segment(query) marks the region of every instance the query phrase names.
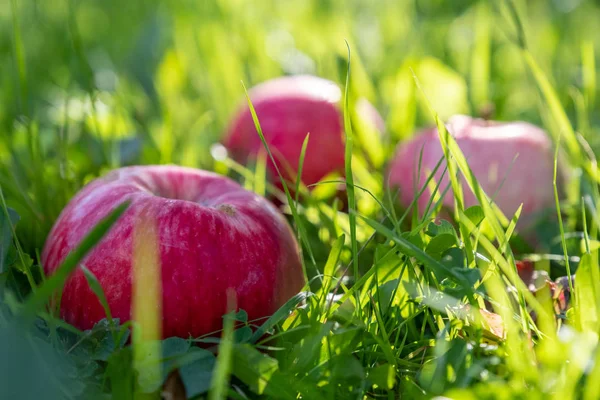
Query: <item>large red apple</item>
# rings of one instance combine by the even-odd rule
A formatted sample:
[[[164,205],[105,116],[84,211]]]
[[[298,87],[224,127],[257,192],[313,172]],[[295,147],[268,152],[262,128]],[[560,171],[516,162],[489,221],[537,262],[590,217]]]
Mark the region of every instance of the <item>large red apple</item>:
[[[261,126],[266,141],[282,173],[287,180],[295,182],[302,146],[307,134],[310,133],[301,179],[305,185],[313,185],[330,173],[338,173],[344,176],[344,139],[343,116],[341,108],[342,91],[334,82],[310,75],[296,75],[276,78],[260,84],[250,90],[249,95]],[[225,134],[224,144],[233,158],[242,163],[254,158],[265,149],[256,130],[249,108],[246,103],[237,111]],[[360,117],[371,123],[376,130],[383,131],[384,123],[376,109],[363,98],[357,104],[357,112]],[[280,185],[274,165],[268,160],[269,177],[278,185]]]
[[[533,223],[540,214],[554,207],[553,176],[554,151],[552,141],[542,129],[525,122],[497,122],[457,115],[449,119],[446,125],[449,132],[456,140],[477,180],[488,196],[492,197],[508,218],[512,217],[522,202],[523,206],[519,226],[525,230]],[[402,204],[407,207],[412,201],[418,190],[422,188],[431,172],[443,155],[436,126],[419,133],[410,140],[399,144],[396,155],[390,165],[388,176],[390,187],[399,191],[399,197]],[[461,175],[465,207],[476,205],[478,201]],[[448,172],[441,178],[445,164],[445,159],[435,175],[435,182],[441,181],[440,192],[449,185]],[[427,189],[418,200],[419,209],[422,213],[432,193]],[[451,188],[443,199],[444,206],[453,207],[454,203]],[[420,177],[415,181],[417,174],[421,149],[423,149]]]
[[[286,221],[271,203],[227,178],[210,172],[174,166],[139,166],[118,169],[88,184],[70,202],[60,215],[48,237],[42,255],[42,262],[47,273],[52,273],[98,221],[125,200],[131,200],[130,206],[108,233],[83,261],[84,265],[95,274],[104,290],[113,315],[123,322],[131,319],[133,230],[139,214],[155,219],[158,241],[158,250],[162,279],[162,336],[195,337],[221,329],[223,316],[227,311],[227,290],[231,288],[236,294],[238,307],[246,310],[250,319],[265,317],[273,313],[286,301],[302,289],[304,281],[297,243]],[[105,316],[102,306],[88,285],[82,272],[78,270],[69,278],[62,293],[61,314],[66,321],[81,329],[88,329]]]

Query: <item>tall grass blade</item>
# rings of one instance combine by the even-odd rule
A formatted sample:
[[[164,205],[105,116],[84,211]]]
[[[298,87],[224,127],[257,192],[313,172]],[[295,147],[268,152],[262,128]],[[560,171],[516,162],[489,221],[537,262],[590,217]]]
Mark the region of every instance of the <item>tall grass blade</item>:
[[[68,255],[63,262],[57,269],[38,289],[35,293],[30,296],[25,303],[22,313],[26,316],[31,318],[40,310],[53,293],[61,287],[83,259],[93,247],[97,245],[104,236],[107,233],[129,206],[129,200],[118,206],[106,217],[101,220],[84,238],[77,248]]]
[[[302,145],[300,154],[295,186],[295,200],[298,204],[299,193],[302,179],[301,180],[302,175],[307,146],[309,141],[310,133],[307,133]]]
[[[349,104],[349,92],[351,68],[351,53],[349,44],[346,42],[348,54],[348,61],[346,75],[343,112],[344,116],[345,148],[345,170],[347,183],[346,187],[348,202],[350,230],[350,236],[352,252],[354,256],[353,261],[353,271],[355,279],[359,279],[358,250],[358,245],[356,235],[356,217],[353,211],[357,210],[354,183],[354,179],[352,169],[353,141],[354,141],[351,124]]]
[[[262,131],[257,115],[247,90],[242,81],[242,85],[244,89],[248,104],[257,132],[269,157],[275,168],[285,192],[286,197],[295,222],[296,222],[300,236],[300,240],[304,242],[312,262],[314,265],[316,263],[308,237],[306,230],[302,221],[299,216],[296,205],[290,193],[288,186],[270,149]],[[308,278],[304,261],[302,264],[305,278]]]
[[[221,400],[226,399],[227,389],[233,365],[232,364],[233,360],[234,340],[233,334],[234,330],[234,319],[230,318],[224,318],[224,322],[222,336],[219,348],[219,353],[216,366],[211,383],[211,389],[208,398],[210,400]],[[232,288],[227,293],[227,309],[231,311],[235,311],[237,302],[235,292]]]
[[[132,289],[132,315],[134,322],[132,340],[133,346],[134,368],[138,373],[138,387],[136,387],[136,398],[148,398],[143,387],[159,380],[162,374],[160,360],[161,355],[162,321],[162,282],[160,256],[160,245],[157,221],[153,215],[149,215],[143,209],[137,214],[133,230],[133,266]]]

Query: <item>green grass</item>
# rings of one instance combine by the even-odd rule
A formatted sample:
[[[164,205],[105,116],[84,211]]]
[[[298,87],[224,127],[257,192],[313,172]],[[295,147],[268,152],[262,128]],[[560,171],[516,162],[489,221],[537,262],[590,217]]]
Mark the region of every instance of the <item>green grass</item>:
[[[11,1],[0,3],[0,355],[0,397],[61,399],[160,398],[160,393],[185,389],[189,398],[380,399],[449,397],[455,399],[506,398],[600,398],[600,254],[600,175],[596,159],[600,152],[597,81],[600,6],[592,1],[349,1],[128,1],[63,0],[56,2]],[[44,277],[38,257],[50,228],[69,199],[88,181],[120,165],[171,163],[212,170],[231,177],[257,193],[278,196],[301,245],[307,290],[295,296],[270,318],[252,322],[244,311],[224,315],[224,330],[201,338],[138,339],[134,324],[113,318],[96,277],[84,267],[87,282],[106,309],[107,318],[84,333],[55,317],[63,282],[123,211],[121,207],[100,224],[52,277]],[[274,76],[308,72],[335,81],[343,88],[347,181],[330,180],[308,189],[298,183],[280,190],[265,179],[267,154],[254,165],[243,166],[220,154],[217,144],[233,112],[248,101],[245,89]],[[556,221],[538,226],[539,247],[535,252],[520,242],[515,226],[520,214],[502,215],[478,184],[455,141],[447,133],[442,122],[453,114],[490,115],[499,120],[525,120],[544,127],[557,145],[556,166],[569,165],[570,183],[555,176]],[[461,192],[456,190],[454,223],[432,222],[441,209],[441,198],[433,195],[423,218],[413,208],[398,208],[395,192],[386,189],[384,172],[397,144],[423,127],[437,125],[454,190],[461,175],[481,204],[465,209]],[[546,285],[533,294],[518,276],[516,260],[530,258],[553,279],[577,272],[569,309],[556,311]],[[354,105],[361,96],[375,104],[385,118],[387,133],[380,138],[359,118]],[[503,321],[502,334],[483,317],[482,308],[500,315]],[[346,182],[348,211],[341,211],[334,187]],[[415,196],[429,186],[440,196],[447,189],[431,178],[415,189]],[[305,147],[313,138],[307,134],[299,165],[304,166]],[[258,133],[266,147],[258,118],[254,115]]]

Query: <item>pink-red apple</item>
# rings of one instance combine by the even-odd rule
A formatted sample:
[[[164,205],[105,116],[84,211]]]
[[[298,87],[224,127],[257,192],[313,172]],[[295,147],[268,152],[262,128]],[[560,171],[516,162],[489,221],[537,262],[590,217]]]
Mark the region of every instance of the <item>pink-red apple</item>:
[[[552,209],[555,204],[553,188],[553,174],[554,152],[552,141],[543,130],[529,123],[523,122],[497,122],[457,115],[449,119],[446,125],[449,132],[456,140],[477,180],[488,196],[492,198],[507,217],[511,218],[523,202],[523,208],[519,223],[520,228],[527,229],[541,213]],[[388,182],[391,188],[399,191],[399,197],[402,204],[407,207],[425,183],[432,170],[443,156],[443,152],[436,127],[431,127],[417,134],[410,140],[399,145],[395,156],[389,167]],[[467,185],[465,179],[461,175],[465,207],[476,205],[478,201]],[[435,182],[441,182],[440,192],[449,185],[448,173],[441,177],[446,164],[444,160],[434,177]],[[421,214],[432,194],[428,188],[417,201]],[[451,188],[443,199],[444,206],[453,207],[454,203]],[[417,177],[421,149],[423,149],[421,168],[421,174]]]
[[[260,84],[250,90],[249,95],[261,126],[266,141],[284,177],[291,182],[295,182],[302,146],[306,136],[310,132],[301,179],[305,185],[315,184],[330,173],[344,174],[344,138],[343,115],[341,109],[342,91],[334,82],[310,75],[297,75],[276,78]],[[225,134],[224,144],[233,158],[242,163],[256,158],[259,153],[265,150],[257,132],[247,102],[237,111]],[[363,98],[357,102],[357,114],[368,121],[380,132],[384,130],[384,122],[375,108]],[[270,179],[279,185],[279,181],[274,165],[268,160],[268,170]]]
[[[130,206],[107,234],[82,262],[96,276],[104,291],[113,316],[124,322],[131,319],[133,246],[133,229],[140,215],[154,219],[158,238],[157,251],[162,279],[162,336],[195,337],[221,329],[223,316],[227,311],[227,290],[234,289],[238,307],[246,311],[250,319],[268,316],[304,287],[304,281],[297,243],[286,221],[271,203],[227,178],[210,172],[175,166],[138,166],[117,169],[85,186],[70,202],[60,215],[48,237],[42,255],[42,261],[46,273],[52,273],[99,221],[125,200],[130,200]],[[90,288],[82,271],[78,269],[68,280],[62,293],[61,314],[66,321],[81,329],[87,329],[106,316],[102,306]]]

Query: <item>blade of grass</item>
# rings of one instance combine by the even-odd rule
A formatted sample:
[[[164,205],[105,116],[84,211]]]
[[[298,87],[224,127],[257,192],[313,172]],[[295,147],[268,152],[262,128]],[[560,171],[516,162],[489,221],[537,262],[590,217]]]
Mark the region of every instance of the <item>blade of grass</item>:
[[[351,288],[346,290],[341,280],[337,282],[337,286],[334,290],[335,293],[339,287],[344,288],[344,293],[341,298],[333,303],[333,296],[331,303],[325,311],[325,318],[327,318],[331,315],[347,300],[356,301],[356,299],[351,297],[356,297],[359,290],[361,288],[370,280],[377,271],[381,264],[378,262],[373,266],[364,274],[355,283]],[[386,255],[391,253],[396,250],[391,247]],[[360,293],[358,293],[359,299],[360,297]],[[382,259],[386,258],[384,256]]]
[[[109,306],[103,289],[96,277],[84,264],[80,264],[80,268],[83,272],[90,288],[95,294],[102,305],[104,309],[107,319],[112,326],[113,324],[113,320],[111,311]]]
[[[529,51],[523,49],[526,62],[543,94],[551,114],[557,125],[559,134],[564,139],[572,159],[575,160],[581,160],[581,151],[576,136],[575,132],[561,103],[555,90]]]
[[[593,363],[593,366],[587,377],[586,382],[583,393],[583,400],[594,400],[600,398],[600,352],[596,350],[596,352]]]
[[[259,152],[256,162],[253,186],[254,186],[254,191],[260,195],[265,197],[266,189],[266,156],[263,152]]]
[[[491,57],[490,22],[490,15],[488,2],[481,1],[476,5],[475,18],[475,32],[474,36],[475,40],[471,57],[471,67],[470,78],[471,98],[475,107],[481,111],[482,107],[486,105],[489,100],[490,62]]]
[[[521,48],[526,49],[527,45],[524,27],[521,20],[515,3],[511,0],[506,0],[504,4],[506,5],[510,17],[510,21],[515,24],[516,32],[517,43]]]
[[[386,218],[393,220],[391,213],[391,211],[386,208],[384,204],[379,200],[375,194],[368,189],[358,184],[354,184],[353,186],[369,195],[380,207],[386,216]],[[318,185],[327,184],[343,184],[348,185],[347,181],[341,180],[329,180],[325,181],[314,184],[308,186],[313,187]],[[336,208],[331,207],[334,209]]]
[[[96,296],[101,304],[105,312],[106,317],[112,330],[111,329],[115,346],[117,342],[116,339],[116,333],[114,330],[115,326],[110,308],[104,291],[100,283],[95,276],[85,265],[81,264],[80,268],[83,272],[89,287]]]
[[[527,47],[523,22],[516,7],[513,0],[505,0],[510,15],[510,19],[515,25],[517,30],[518,44],[523,54],[525,60],[544,98],[556,125],[558,134],[565,139],[566,145],[571,159],[576,163],[581,162],[581,150],[577,140],[575,132],[555,90],[548,78],[544,73]]]
[[[13,38],[13,44],[14,58],[18,75],[18,79],[15,80],[18,86],[18,101],[19,107],[22,113],[29,115],[28,111],[27,100],[28,87],[24,46],[22,39],[20,25],[16,0],[12,0],[10,1],[12,16]]]
[[[295,200],[298,204],[299,190],[300,192],[300,186],[303,168],[306,152],[307,147],[310,135],[310,133],[307,133],[302,145],[299,159],[298,168],[295,187]]]
[[[583,85],[584,94],[587,108],[590,112],[593,110],[595,103],[596,87],[597,89],[596,78],[596,68],[594,44],[591,40],[586,40],[582,46],[582,63]]]
[[[396,357],[394,357],[393,350],[391,346],[389,335],[385,327],[385,322],[381,314],[380,308],[378,306],[371,295],[369,294],[370,299],[379,329],[382,337],[380,342],[380,346],[389,364],[396,367]]]
[[[438,135],[447,163],[448,171],[455,201],[455,212],[457,215],[464,210],[464,200],[462,190],[462,185],[459,183],[456,169],[456,165],[466,180],[468,186],[478,200],[496,235],[499,240],[504,239],[504,233],[497,218],[505,225],[509,222],[498,207],[492,202],[488,196],[479,185],[460,148],[453,137],[452,137],[434,109],[419,81],[413,71],[413,76],[417,86],[426,99],[428,107],[435,119],[438,130]],[[469,264],[473,262],[474,258],[472,246],[469,233],[464,226],[460,225],[459,226]]]
[[[222,338],[219,345],[219,353],[216,364],[211,383],[211,389],[208,398],[210,400],[221,400],[226,399],[226,395],[229,381],[232,369],[234,337],[233,338],[234,324],[234,319],[225,317],[223,327]],[[236,296],[234,291],[231,289],[227,291],[227,309],[233,312],[236,308]]]
[[[267,152],[271,161],[275,168],[285,192],[291,212],[298,229],[300,236],[300,240],[304,242],[312,262],[315,266],[316,263],[312,249],[303,223],[300,218],[294,201],[293,200],[286,182],[267,143],[263,133],[255,110],[253,106],[247,90],[242,81],[242,85],[247,99],[248,104],[256,129],[261,141]],[[304,261],[302,262],[305,279],[308,282],[308,277]]]
[[[435,175],[445,159],[443,156],[438,161],[433,169],[420,189],[417,187],[413,188],[416,194],[413,198],[411,202],[404,212],[402,216],[398,219],[397,226],[401,224],[405,219],[412,208],[417,204],[418,200],[427,189],[434,178]],[[441,184],[441,178],[435,185],[435,189],[426,208],[427,211],[430,208],[433,201],[433,195],[438,192]],[[421,166],[422,160],[423,148],[421,148],[420,153],[417,176],[420,176]],[[447,167],[445,165],[442,172],[442,176],[446,175]],[[441,197],[443,199],[447,191],[443,191]],[[417,178],[412,181],[417,182]],[[394,202],[391,198],[389,202]],[[425,219],[428,213],[426,213]]]
[[[162,374],[160,360],[161,355],[162,319],[162,287],[161,268],[159,252],[159,236],[156,218],[146,214],[143,210],[137,215],[133,232],[133,262],[132,293],[132,315],[134,322],[134,328],[132,337],[134,368],[138,373],[138,379],[135,392],[135,398],[148,398],[149,394],[144,393],[145,384],[160,380]]]
[[[22,39],[18,6],[16,0],[10,0],[10,7],[12,15],[13,39],[13,48],[14,58],[18,75],[17,84],[17,90],[18,108],[23,115],[27,117],[27,121],[23,122],[26,126],[27,134],[27,141],[30,160],[25,171],[36,176],[44,176],[44,167],[42,162],[41,149],[41,145],[37,125],[32,119],[29,96],[28,83],[26,60],[23,40]],[[47,198],[47,188],[45,187],[43,179],[33,179],[33,192],[37,198],[38,202],[45,208],[50,203]],[[23,197],[27,199],[28,195]]]
[[[33,275],[29,266],[25,261],[25,254],[22,249],[21,244],[16,234],[16,230],[14,224],[12,223],[4,195],[0,185],[0,199],[3,213],[10,228],[12,240],[15,245],[19,259],[24,269],[26,277],[31,288],[34,293],[37,288]]]
[[[590,242],[587,224],[586,214],[585,201],[583,196],[581,199],[581,211],[583,228],[584,242],[585,248],[584,250],[586,254],[590,254]]]
[[[501,271],[509,280],[511,284],[517,289],[518,293],[538,315],[546,313],[546,310],[543,308],[518,275],[513,258],[510,263],[493,244],[488,238],[481,234],[478,241],[489,254],[494,262],[499,266]],[[460,223],[466,224],[466,226],[473,235],[478,235],[480,230],[464,213],[460,213]],[[526,312],[521,315],[522,320],[531,320],[530,314]],[[525,307],[521,303],[522,313]],[[524,324],[522,329],[527,330]]]
[[[291,311],[303,301],[313,294],[307,293],[299,293],[290,299],[281,307],[264,323],[256,330],[250,339],[248,343],[255,343],[262,338],[263,335],[272,328],[279,322],[288,316]]]
[[[233,355],[233,372],[235,376],[248,385],[254,391],[260,395],[273,399],[290,400],[297,399],[299,394],[304,398],[319,400],[324,399],[316,386],[297,378],[286,375],[280,372],[277,360],[267,357],[256,349],[246,345],[235,345]]]
[[[86,235],[77,248],[68,255],[63,262],[51,276],[39,287],[37,291],[28,298],[25,303],[22,311],[23,315],[29,318],[33,318],[37,312],[58,288],[62,286],[70,275],[77,267],[82,260],[89,252],[93,247],[97,245],[104,236],[112,227],[129,206],[129,201],[125,201],[114,209],[108,216],[104,218]]]
[[[506,230],[504,241],[500,243],[499,248],[501,252],[505,252],[510,243],[510,239],[512,236],[516,227],[517,223],[522,211],[523,205],[522,203],[521,203],[510,222],[509,225]]]
[[[392,231],[378,222],[367,217],[359,215],[365,222],[378,232],[395,243],[403,253],[418,260],[440,277],[453,277],[456,281],[465,285],[465,289],[470,286],[465,277],[433,258],[418,247],[407,240],[398,236]]]
[[[448,148],[448,152],[456,161],[457,166],[464,177],[468,186],[478,200],[488,221],[491,225],[498,240],[504,239],[504,232],[501,226],[508,224],[508,220],[504,214],[495,203],[493,203],[489,197],[484,191],[478,183],[476,178],[469,166],[466,160],[454,138],[450,135],[445,127],[436,114],[439,136],[443,146]]]
[[[530,332],[528,330],[523,333],[523,324],[515,320],[517,316],[513,308],[513,303],[510,299],[510,294],[506,289],[506,285],[498,274],[494,274],[484,282],[487,291],[494,300],[494,311],[501,316],[505,331],[506,362],[511,371],[517,375],[514,379],[517,384],[522,381],[525,376],[530,377],[538,373],[534,363],[534,350],[527,337]],[[540,331],[533,331],[539,335]]]
[[[348,54],[348,58],[344,96],[344,104],[343,108],[344,120],[345,146],[345,170],[347,183],[346,188],[348,202],[350,233],[351,246],[353,257],[353,272],[355,281],[360,279],[359,273],[358,246],[356,234],[356,216],[353,211],[357,210],[353,175],[352,168],[353,142],[353,136],[350,118],[349,99],[349,93],[351,69],[351,55],[350,46],[346,40],[346,45]],[[360,307],[356,308],[360,316]],[[359,301],[357,292],[357,302]]]
[[[230,158],[226,158],[224,159],[219,159],[218,161],[222,162],[226,167],[232,169],[236,173],[241,175],[245,181],[249,181],[256,185],[257,178],[255,173],[254,175],[249,169]],[[286,199],[285,193],[275,186],[268,181],[265,181],[265,187],[266,191],[275,197],[283,203]]]
[[[565,263],[569,285],[570,293],[574,293],[574,289],[572,280],[571,271],[565,234],[562,218],[559,195],[557,185],[558,157],[560,146],[560,140],[558,140],[555,147],[554,161],[553,178],[553,189],[558,220],[562,246],[563,252],[565,259]],[[573,306],[577,307],[577,303]]]
[[[325,301],[328,293],[329,293],[335,272],[336,267],[339,261],[345,239],[345,235],[341,234],[333,243],[331,247],[330,253],[327,260],[323,270],[323,276],[324,276],[321,289],[319,293],[321,301]]]

